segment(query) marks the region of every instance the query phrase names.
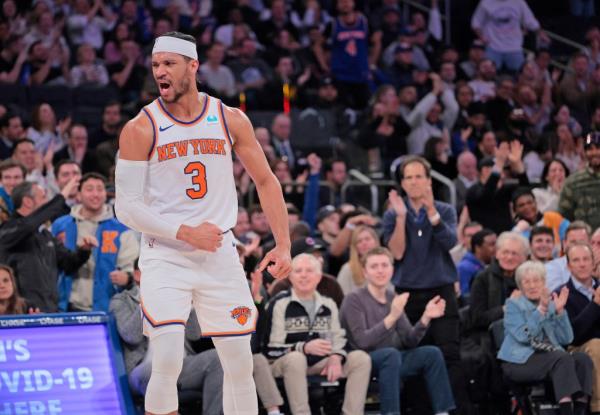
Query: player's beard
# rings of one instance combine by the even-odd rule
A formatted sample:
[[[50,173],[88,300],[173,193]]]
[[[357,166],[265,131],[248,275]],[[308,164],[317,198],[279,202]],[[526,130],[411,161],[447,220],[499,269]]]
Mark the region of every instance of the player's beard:
[[[163,98],[163,100],[167,103],[177,103],[180,99],[183,96],[189,92],[190,88],[190,84],[189,80],[184,78],[181,81],[177,87],[173,84],[174,95],[173,99],[167,100]]]

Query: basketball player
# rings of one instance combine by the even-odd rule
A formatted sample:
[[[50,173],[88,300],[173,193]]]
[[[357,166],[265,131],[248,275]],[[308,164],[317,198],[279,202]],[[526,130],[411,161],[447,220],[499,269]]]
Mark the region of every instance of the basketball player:
[[[253,380],[250,335],[255,329],[257,314],[236,250],[232,230],[237,218],[237,199],[232,168],[233,149],[256,184],[262,207],[269,221],[276,243],[276,247],[267,254],[258,268],[267,269],[276,279],[288,276],[291,262],[287,212],[279,183],[271,171],[247,117],[237,109],[226,107],[217,99],[197,91],[195,76],[199,65],[194,37],[176,32],[170,32],[155,39],[152,54],[152,71],[161,96],[147,106],[123,128],[120,138],[120,152],[116,170],[116,214],[122,222],[143,234],[140,263],[143,278],[141,284],[141,308],[144,319],[144,333],[149,337],[152,356],[152,373],[145,397],[145,407],[148,414],[175,414],[178,408],[177,383],[183,360],[184,327],[191,307],[195,308],[203,335],[212,337],[224,371],[223,400],[225,414],[257,414],[257,399]]]

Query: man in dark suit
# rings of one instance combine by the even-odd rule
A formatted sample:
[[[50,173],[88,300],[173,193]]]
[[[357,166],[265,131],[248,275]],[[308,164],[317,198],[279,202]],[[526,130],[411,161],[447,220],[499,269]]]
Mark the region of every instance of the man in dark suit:
[[[91,172],[96,170],[96,164],[94,156],[88,149],[88,133],[86,127],[81,124],[72,124],[68,131],[68,144],[60,151],[55,154],[53,158],[53,163],[55,164],[62,160],[69,160],[77,162],[81,167],[83,173]]]
[[[566,306],[567,313],[573,329],[574,337],[573,343],[574,351],[580,351],[588,354],[594,363],[594,376],[593,389],[590,401],[590,407],[592,414],[600,413],[600,305],[600,282],[593,277],[594,263],[592,247],[586,243],[575,243],[567,248],[566,254],[568,267],[571,274],[569,281],[557,290],[561,290],[565,285],[569,290],[569,294]]]

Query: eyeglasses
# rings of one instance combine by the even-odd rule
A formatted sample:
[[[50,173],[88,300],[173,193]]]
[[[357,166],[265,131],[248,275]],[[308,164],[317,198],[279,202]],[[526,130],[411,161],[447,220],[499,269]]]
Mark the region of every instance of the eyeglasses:
[[[584,142],[584,149],[588,150],[591,146],[595,146],[599,148],[600,148],[600,132],[592,132],[586,135]]]

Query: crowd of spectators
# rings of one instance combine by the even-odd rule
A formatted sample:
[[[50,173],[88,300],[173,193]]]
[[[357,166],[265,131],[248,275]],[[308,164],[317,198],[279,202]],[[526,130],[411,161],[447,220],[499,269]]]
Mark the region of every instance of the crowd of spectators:
[[[445,43],[438,0],[423,1],[430,13],[402,14],[398,0],[238,0],[234,1],[136,0],[3,0],[0,12],[0,87],[65,91],[57,87],[115,92],[92,121],[42,99],[28,105],[0,100],[0,306],[0,314],[103,311],[115,313],[133,393],[143,395],[148,379],[151,354],[139,328],[139,236],[119,222],[113,211],[115,162],[119,132],[126,121],[159,95],[149,66],[153,38],[173,30],[195,36],[201,63],[197,78],[202,90],[246,111],[255,122],[255,134],[283,188],[288,207],[294,264],[290,278],[279,282],[254,270],[258,260],[274,243],[251,181],[238,159],[233,164],[240,205],[235,233],[253,297],[263,312],[253,341],[256,389],[268,414],[277,414],[285,402],[273,378],[282,378],[290,413],[309,413],[306,375],[320,375],[332,385],[345,378],[345,397],[339,411],[359,414],[367,399],[370,375],[377,376],[381,412],[399,414],[401,389],[411,387],[414,374],[426,379],[419,397],[430,396],[432,405],[418,411],[473,413],[491,401],[490,413],[508,413],[510,402],[502,371],[512,380],[569,379],[553,388],[563,414],[600,412],[600,333],[597,329],[600,268],[600,29],[592,25],[586,33],[586,47],[570,56],[564,72],[554,65],[552,43],[524,0],[481,0],[471,18],[473,41],[466,46]],[[219,362],[209,344],[189,334],[181,382],[186,388],[203,390],[205,413],[220,411]],[[380,187],[385,198],[382,211],[370,211],[371,200],[361,187],[351,187],[350,168],[376,179],[392,179],[397,187]],[[469,372],[464,349],[467,340],[479,350],[487,370],[478,374]],[[497,359],[487,328],[505,317],[506,336]],[[432,169],[455,184],[455,205],[448,188],[432,178]],[[477,401],[469,384],[480,379],[486,373],[481,389],[487,398]],[[526,55],[522,50],[526,31],[535,37],[536,50]],[[188,331],[194,332],[196,321],[190,318]],[[567,359],[566,349],[578,352]]]

